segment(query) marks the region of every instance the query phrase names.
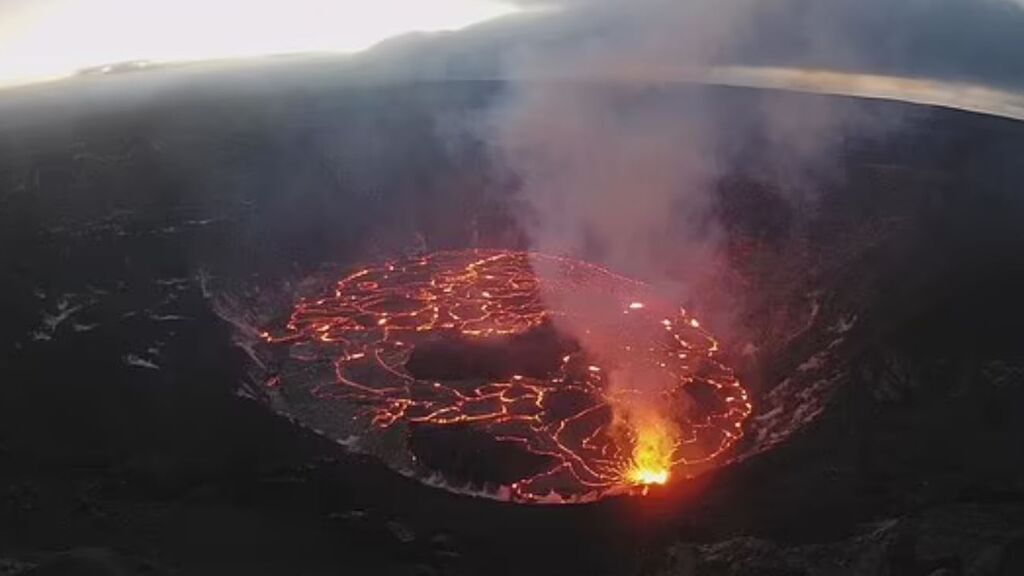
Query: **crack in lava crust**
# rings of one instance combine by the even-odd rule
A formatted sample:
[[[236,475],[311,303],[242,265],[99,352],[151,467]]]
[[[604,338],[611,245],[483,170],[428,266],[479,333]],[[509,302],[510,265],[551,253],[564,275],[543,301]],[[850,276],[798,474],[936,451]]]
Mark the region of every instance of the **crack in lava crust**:
[[[285,349],[292,362],[330,365],[301,389],[307,403],[340,403],[354,408],[344,414],[356,436],[384,434],[399,428],[408,452],[410,431],[420,427],[467,427],[535,459],[533,468],[506,482],[493,495],[522,502],[539,503],[592,500],[608,494],[646,491],[646,484],[664,482],[669,474],[693,475],[722,463],[728,450],[742,435],[742,425],[753,409],[735,374],[716,359],[718,345],[685,310],[659,302],[646,285],[584,262],[524,252],[473,250],[437,253],[358,270],[337,283],[333,296],[299,302],[282,331],[262,333],[268,346]],[[492,372],[448,380],[419,377],[408,367],[415,350],[443,337],[496,346],[535,331],[564,325],[583,332],[580,345],[561,351],[550,370],[496,375]],[[639,470],[644,433],[644,419],[631,417],[636,398],[654,394],[648,403],[673,416],[669,426],[657,423],[658,433],[666,436],[663,470]],[[615,374],[653,374],[664,384],[652,392]],[[271,379],[268,384],[276,390],[287,389],[295,379],[293,370]],[[610,335],[613,346],[587,347],[589,334]],[[437,473],[408,453],[403,460],[425,475]],[[573,304],[583,299],[592,307],[585,310]],[[589,314],[595,305],[607,313]],[[477,450],[470,459],[488,458]]]

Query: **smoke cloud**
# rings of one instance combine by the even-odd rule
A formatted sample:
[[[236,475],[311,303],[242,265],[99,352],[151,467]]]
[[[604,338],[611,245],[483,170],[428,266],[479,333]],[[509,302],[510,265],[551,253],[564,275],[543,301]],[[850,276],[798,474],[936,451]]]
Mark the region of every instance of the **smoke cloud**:
[[[710,125],[702,92],[681,97],[676,90],[637,78],[660,63],[686,67],[702,66],[712,61],[745,18],[746,1],[726,6],[720,2],[703,1],[686,3],[649,2],[659,15],[655,18],[641,10],[621,11],[616,5],[588,4],[588,13],[600,16],[592,24],[615,20],[614,29],[592,26],[578,40],[540,52],[521,51],[508,61],[504,76],[517,80],[494,112],[488,136],[500,160],[518,180],[519,217],[536,251],[582,257],[650,281],[676,298],[686,298],[702,271],[710,269],[717,254],[718,227],[711,217],[712,187],[720,169],[716,162],[716,132]],[[613,400],[615,427],[633,447],[634,468],[666,469],[680,431],[676,423],[689,402],[666,403],[675,380],[653,366],[626,363],[608,368],[608,397]],[[657,323],[644,332],[625,335],[615,331],[627,302],[609,305],[607,299],[579,292],[570,295],[572,302],[551,302],[553,307],[574,312],[559,325],[578,340],[586,351],[605,366],[630,346],[655,346],[660,336]],[[579,317],[587,318],[586,327],[573,323]],[[540,276],[558,273],[538,268]]]
[[[503,69],[495,73],[512,84],[493,113],[484,135],[503,166],[518,180],[518,215],[536,250],[587,257],[663,285],[685,299],[717,261],[721,230],[714,217],[712,192],[716,182],[730,169],[726,155],[736,140],[727,118],[716,117],[709,92],[681,89],[678,81],[885,97],[979,109],[1008,116],[1024,115],[1024,96],[999,88],[1020,86],[1024,75],[1024,11],[1015,0],[785,0],[777,3],[754,0],[644,0],[626,3],[608,0],[523,1],[522,6],[556,8],[540,17],[487,28],[462,38],[479,58],[446,58],[450,73],[480,74],[490,60],[482,46],[498,46]],[[868,118],[847,106],[834,106],[827,100],[763,99],[744,113],[759,125],[766,139],[761,168],[792,196],[813,195],[814,184],[803,176],[830,170],[835,146],[853,131],[862,134],[888,130],[899,124],[896,118]],[[987,85],[950,88],[952,82]]]
[[[484,134],[499,162],[516,178],[517,213],[535,251],[587,258],[649,281],[676,301],[706,303],[697,307],[717,321],[719,330],[737,331],[727,317],[736,303],[722,297],[714,276],[722,266],[722,224],[715,218],[714,193],[717,182],[729,171],[727,151],[736,138],[710,100],[716,93],[682,88],[672,80],[705,79],[716,74],[742,86],[772,66],[854,73],[920,75],[954,81],[983,81],[992,86],[1010,86],[1024,77],[1024,24],[1024,10],[1004,0],[918,2],[805,0],[766,3],[753,0],[647,0],[640,2],[581,1],[562,3],[536,47],[517,43],[507,53],[501,77],[513,79],[511,87],[493,112]],[[742,113],[753,118],[767,136],[764,168],[791,196],[813,195],[813,182],[804,179],[805,174],[829,170],[835,144],[854,131],[861,133],[889,129],[899,122],[865,117],[822,100],[798,102],[767,99]],[[671,426],[674,417],[661,401],[671,383],[637,371],[613,374],[612,389],[643,390],[616,417],[651,427]],[[572,307],[611,326],[621,310],[578,293]],[[563,327],[599,356],[615,342],[614,335],[585,334],[568,320]]]
[[[726,157],[737,136],[714,101],[718,93],[680,86],[676,80],[719,66],[747,46],[765,15],[756,0],[697,0],[684,3],[650,0],[625,7],[618,3],[579,2],[559,17],[575,31],[564,44],[517,50],[506,61],[503,77],[514,79],[504,98],[494,110],[484,138],[491,143],[499,162],[519,181],[516,197],[520,221],[537,251],[583,257],[647,279],[682,300],[701,299],[693,290],[718,263],[722,232],[715,218],[713,188],[730,168]],[[833,108],[824,100],[798,106],[784,99],[758,101],[758,109],[742,111],[754,117],[776,153],[766,153],[765,169],[792,194],[808,193],[802,175],[828,161],[830,148],[849,126],[865,124],[866,118],[851,117],[848,108]]]

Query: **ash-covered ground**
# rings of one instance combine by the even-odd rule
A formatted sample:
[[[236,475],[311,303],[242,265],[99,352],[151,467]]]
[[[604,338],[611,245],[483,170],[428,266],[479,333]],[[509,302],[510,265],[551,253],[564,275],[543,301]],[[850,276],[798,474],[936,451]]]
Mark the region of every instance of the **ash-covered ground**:
[[[827,170],[799,179],[813,195],[796,194],[765,164],[764,127],[744,112],[770,101],[812,106],[828,97],[686,86],[663,88],[658,98],[683,100],[711,91],[714,117],[732,144],[723,156],[730,170],[714,184],[714,210],[723,227],[721,268],[708,275],[716,289],[686,304],[724,312],[708,321],[754,400],[755,410],[732,465],[640,498],[613,498],[581,506],[530,507],[459,495],[406,478],[278,415],[262,401],[248,345],[255,329],[359,263],[436,249],[528,247],[509,207],[508,187],[479,142],[444,133],[438,125],[482,113],[503,88],[499,83],[460,82],[347,87],[288,76],[272,88],[233,87],[208,79],[189,88],[112,105],[44,95],[5,102],[0,139],[0,574],[111,573],[284,574],[1020,574],[1024,566],[1024,305],[1023,180],[1024,127],[1010,121],[894,103],[831,99],[832,104],[892,121],[893,129],[842,139]]]

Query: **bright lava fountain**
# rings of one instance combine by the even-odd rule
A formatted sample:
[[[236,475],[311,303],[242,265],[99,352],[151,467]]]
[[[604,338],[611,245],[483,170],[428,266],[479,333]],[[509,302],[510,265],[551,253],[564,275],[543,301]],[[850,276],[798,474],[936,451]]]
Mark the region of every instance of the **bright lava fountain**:
[[[452,487],[473,484],[475,492],[526,503],[578,502],[618,493],[645,492],[649,484],[665,484],[671,476],[691,476],[721,464],[742,434],[743,423],[753,411],[747,395],[732,371],[717,360],[718,344],[686,311],[660,301],[646,285],[588,263],[525,252],[472,250],[437,253],[362,269],[340,280],[329,297],[299,301],[284,328],[262,333],[266,346],[277,354],[280,370],[267,382],[277,408],[322,433],[377,456],[402,471]]]

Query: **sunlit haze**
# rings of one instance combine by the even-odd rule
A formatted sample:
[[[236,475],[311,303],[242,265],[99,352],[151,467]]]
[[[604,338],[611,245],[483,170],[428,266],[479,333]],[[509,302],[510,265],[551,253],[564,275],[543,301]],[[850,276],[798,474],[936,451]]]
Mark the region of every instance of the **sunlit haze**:
[[[489,0],[270,0],[256,2],[247,0],[7,0],[0,3],[0,86],[62,77],[84,68],[129,61],[191,61],[317,51],[357,52],[387,38],[409,32],[452,30],[510,13],[516,8],[504,2]]]

